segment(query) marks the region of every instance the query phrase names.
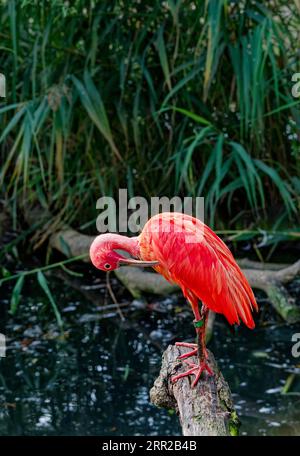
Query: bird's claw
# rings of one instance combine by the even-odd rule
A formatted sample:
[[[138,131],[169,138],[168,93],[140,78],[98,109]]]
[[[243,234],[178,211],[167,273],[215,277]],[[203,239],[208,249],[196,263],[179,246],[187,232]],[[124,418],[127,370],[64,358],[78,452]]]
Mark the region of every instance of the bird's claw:
[[[178,359],[182,360],[183,359],[196,355],[198,350],[197,346],[198,345],[194,343],[180,342],[176,342],[175,345],[179,347],[183,347],[192,348],[192,351],[185,353],[179,356]]]
[[[186,371],[171,378],[171,382],[174,383],[181,378],[191,375],[195,375],[195,378],[191,386],[193,388],[196,386],[199,380],[202,373],[205,369],[210,376],[214,375],[206,360],[204,361],[200,361],[199,364],[196,364],[186,360],[184,362],[188,364],[190,368],[190,369]]]

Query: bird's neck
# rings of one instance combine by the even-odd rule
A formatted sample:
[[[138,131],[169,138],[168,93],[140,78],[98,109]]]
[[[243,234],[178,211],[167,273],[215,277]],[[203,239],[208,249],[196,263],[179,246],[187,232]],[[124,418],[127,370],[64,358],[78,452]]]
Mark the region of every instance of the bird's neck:
[[[114,250],[122,250],[128,252],[131,256],[135,257],[139,257],[139,253],[140,251],[139,246],[138,237],[129,237],[116,234],[117,235],[114,235],[111,241],[111,248]]]

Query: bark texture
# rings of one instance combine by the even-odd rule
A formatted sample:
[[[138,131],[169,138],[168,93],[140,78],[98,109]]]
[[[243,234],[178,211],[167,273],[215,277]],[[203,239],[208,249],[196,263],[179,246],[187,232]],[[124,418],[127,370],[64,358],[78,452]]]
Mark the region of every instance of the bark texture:
[[[174,409],[179,417],[183,435],[186,436],[229,436],[238,434],[239,420],[233,404],[230,389],[215,361],[213,354],[209,350],[209,364],[215,374],[213,377],[204,372],[195,388],[191,389],[191,384],[193,377],[186,377],[179,379],[174,385],[171,381],[172,376],[185,371],[187,368],[187,364],[177,359],[179,355],[189,350],[187,348],[170,345],[164,353],[162,359],[162,363],[160,373],[153,386],[150,392],[150,400],[154,405],[168,409]],[[188,359],[196,362],[196,357]]]

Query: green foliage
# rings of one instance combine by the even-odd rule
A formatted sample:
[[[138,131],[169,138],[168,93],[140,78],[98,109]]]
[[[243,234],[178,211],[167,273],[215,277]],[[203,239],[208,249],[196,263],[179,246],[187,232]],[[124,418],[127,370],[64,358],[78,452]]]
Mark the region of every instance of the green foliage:
[[[10,311],[13,316],[17,311],[17,310],[21,296],[21,294],[24,282],[24,275],[21,275],[16,282],[16,283],[13,289],[11,297]]]
[[[222,219],[243,228],[250,220],[261,221],[270,218],[295,221],[299,212],[300,130],[299,101],[291,96],[291,76],[297,69],[297,39],[300,23],[300,12],[298,2],[268,1],[203,1],[177,0],[144,2],[115,0],[96,2],[85,0],[44,2],[11,0],[0,2],[0,70],[7,78],[7,98],[0,103],[1,188],[5,197],[10,200],[16,218],[17,207],[37,199],[44,206],[59,214],[59,218],[79,226],[95,217],[95,201],[102,195],[116,195],[119,188],[128,187],[130,195],[204,195],[210,223],[222,226]]]
[[[39,271],[37,273],[37,278],[38,282],[45,293],[53,309],[57,322],[58,325],[61,330],[63,329],[63,322],[59,310],[52,294],[49,288],[48,284],[44,275],[43,272]]]
[[[82,276],[82,274],[72,271],[65,266],[65,265],[76,261],[86,259],[87,254],[69,258],[66,260],[50,264],[43,267],[33,269],[17,273],[13,275],[3,267],[1,269],[0,288],[5,282],[11,281],[15,281],[15,284],[11,294],[10,309],[10,314],[15,315],[18,309],[19,304],[24,283],[25,277],[32,275],[37,275],[37,281],[49,300],[55,316],[59,329],[63,332],[63,323],[61,315],[43,272],[57,268],[61,268],[69,274],[77,277]]]
[[[236,411],[232,411],[230,415],[229,424],[229,431],[231,436],[238,436],[239,434],[239,428],[241,424],[240,422],[237,414]]]

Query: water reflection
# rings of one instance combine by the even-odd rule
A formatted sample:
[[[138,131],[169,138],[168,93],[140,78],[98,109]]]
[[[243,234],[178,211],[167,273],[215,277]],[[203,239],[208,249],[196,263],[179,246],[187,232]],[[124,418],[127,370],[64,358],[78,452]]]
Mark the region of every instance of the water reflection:
[[[7,357],[0,360],[0,435],[180,435],[180,430],[176,416],[170,411],[160,410],[149,404],[149,390],[159,370],[161,351],[176,338],[188,340],[193,337],[190,311],[178,312],[179,300],[170,311],[170,298],[166,304],[167,312],[163,312],[164,302],[160,302],[161,311],[145,311],[137,309],[123,324],[117,316],[113,319],[99,319],[99,312],[89,301],[79,298],[77,293],[55,282],[57,302],[64,303],[65,341],[61,337],[44,296],[35,295],[33,299],[34,284],[29,287],[17,315],[14,319],[6,317],[5,330],[8,340]],[[291,335],[298,329],[283,325],[261,326],[254,332],[241,328],[235,333],[231,331],[222,319],[218,317],[215,327],[214,337],[210,345],[232,390],[236,407],[243,424],[241,434],[259,435],[300,434],[300,408],[299,361],[291,357]],[[291,386],[290,394],[281,395],[282,389],[291,373],[296,373]],[[9,306],[4,298],[2,305]]]

